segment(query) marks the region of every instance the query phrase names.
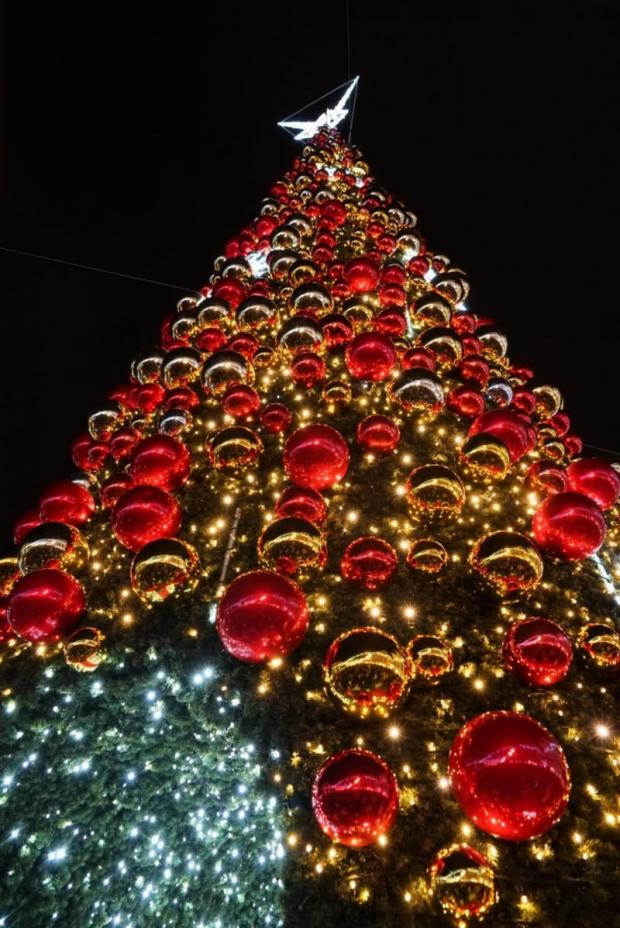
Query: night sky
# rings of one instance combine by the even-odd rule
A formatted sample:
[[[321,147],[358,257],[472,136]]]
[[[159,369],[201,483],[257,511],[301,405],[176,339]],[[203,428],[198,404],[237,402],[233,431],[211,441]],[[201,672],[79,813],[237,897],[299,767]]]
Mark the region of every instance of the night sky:
[[[468,271],[472,287],[469,304],[476,313],[493,316],[510,337],[510,358],[535,368],[539,380],[560,386],[576,430],[590,444],[620,449],[618,418],[620,155],[620,7],[610,3],[498,3],[499,10],[471,3],[457,16],[436,2],[374,4],[350,0],[352,72],[361,76],[353,140],[362,148],[378,180],[415,211],[428,244]],[[122,4],[53,4],[8,0],[2,14],[3,87],[0,244],[194,288],[205,282],[224,242],[256,215],[259,201],[296,155],[297,146],[275,123],[347,77],[345,1],[202,5],[180,3]],[[0,534],[7,555],[13,519],[36,502],[45,484],[74,473],[68,448],[91,412],[105,404],[106,389],[125,380],[132,356],[154,342],[161,319],[173,310],[181,292],[0,253],[0,279],[2,308]]]

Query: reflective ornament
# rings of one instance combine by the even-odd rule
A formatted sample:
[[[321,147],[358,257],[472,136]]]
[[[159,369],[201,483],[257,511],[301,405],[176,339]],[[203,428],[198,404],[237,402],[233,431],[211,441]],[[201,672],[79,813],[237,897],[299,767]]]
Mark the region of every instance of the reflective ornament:
[[[265,406],[262,410],[260,416],[261,425],[268,431],[274,434],[279,434],[285,431],[289,428],[292,421],[292,413],[288,407],[279,403],[272,403]]]
[[[245,419],[255,414],[260,408],[261,403],[259,395],[253,387],[245,384],[235,384],[227,389],[222,398],[222,407],[225,413],[236,419]]]
[[[314,280],[300,285],[295,290],[291,299],[292,306],[296,313],[307,311],[321,315],[328,313],[332,307],[332,300],[328,289]]]
[[[475,331],[475,335],[481,344],[481,351],[484,357],[497,361],[506,355],[508,348],[508,341],[505,335],[494,327],[493,324],[479,326]]]
[[[123,493],[117,501],[112,514],[112,527],[117,540],[125,547],[135,552],[144,547],[148,543],[160,538],[176,536],[181,524],[181,510],[176,498],[162,488],[149,486],[136,486]]]
[[[486,583],[501,595],[527,592],[538,585],[543,575],[543,561],[537,548],[526,536],[516,532],[498,531],[483,536],[473,547],[469,559],[470,565]]]
[[[347,444],[340,433],[330,426],[319,424],[305,426],[295,431],[287,440],[284,451],[284,467],[290,480],[300,486],[320,490],[332,486],[342,480],[347,472],[350,458]]]
[[[511,460],[508,449],[502,440],[490,434],[482,433],[467,438],[461,447],[460,457],[465,468],[474,478],[484,480],[501,480],[510,472]]]
[[[474,385],[468,384],[464,384],[456,387],[448,393],[447,403],[448,407],[455,412],[468,418],[473,418],[481,414],[485,408],[485,400],[481,393]]]
[[[461,509],[465,500],[465,489],[458,475],[445,465],[437,464],[427,464],[414,469],[409,475],[406,486],[406,496],[408,504],[415,513],[424,516],[449,516],[456,515]]]
[[[182,408],[172,408],[162,414],[157,428],[160,434],[175,438],[188,431],[193,426],[193,418],[191,412]]]
[[[560,626],[545,618],[533,617],[512,623],[504,639],[503,652],[504,663],[511,672],[522,681],[536,687],[546,687],[553,686],[564,678],[569,671],[572,660],[572,646],[569,638]]]
[[[543,385],[534,388],[533,392],[536,398],[536,412],[541,419],[548,419],[556,415],[561,409],[563,405],[563,399],[561,393],[557,388],[547,385]]]
[[[532,520],[532,533],[537,543],[544,552],[566,561],[583,560],[596,552],[604,543],[606,532],[606,522],[603,512],[590,498],[580,493],[570,492],[561,492],[548,497],[538,506]]]
[[[161,375],[161,371],[164,359],[164,353],[158,349],[152,349],[133,361],[131,367],[131,372],[134,379],[140,384],[147,384],[159,382]]]
[[[184,347],[169,351],[165,358],[162,370],[162,379],[164,386],[168,389],[173,389],[189,385],[199,378],[202,367],[202,360],[200,352],[189,347]]]
[[[527,477],[532,486],[538,491],[547,494],[562,492],[566,490],[568,485],[568,479],[566,471],[551,461],[534,461],[527,471]]]
[[[280,573],[292,576],[300,574],[307,575],[309,570],[321,568],[326,561],[327,551],[323,534],[319,528],[311,522],[297,517],[286,517],[272,522],[263,530],[258,543],[258,551],[261,564],[265,567],[273,569]]]
[[[129,426],[120,429],[111,437],[109,448],[113,459],[118,462],[128,457],[133,451],[141,439],[141,433],[134,427]]]
[[[87,521],[95,510],[95,501],[90,492],[78,483],[66,479],[53,484],[44,491],[41,497],[39,505],[39,514],[42,521],[47,522],[62,522],[80,526]]]
[[[381,454],[385,454],[395,450],[400,439],[400,430],[393,420],[383,415],[369,415],[359,422],[356,429],[356,437],[359,444],[366,449]]]
[[[258,663],[287,655],[301,643],[308,629],[309,617],[306,601],[299,587],[290,580],[275,572],[260,570],[240,575],[229,584],[218,606],[217,612],[216,627],[222,643],[227,652],[237,659],[252,663]]]
[[[253,365],[256,369],[269,367],[270,365],[274,363],[275,355],[275,350],[270,344],[261,344],[257,349],[252,360]]]
[[[582,458],[569,464],[567,469],[568,485],[569,490],[577,493],[581,493],[597,503],[601,509],[606,510],[614,506],[620,495],[620,476],[613,466],[606,461],[594,458]]]
[[[323,341],[323,333],[320,324],[310,316],[299,313],[285,322],[278,334],[278,345],[280,350],[290,355],[294,355],[302,351],[315,351],[320,349]]]
[[[376,590],[388,584],[396,570],[398,565],[397,553],[388,542],[375,536],[368,536],[355,539],[348,545],[343,554],[340,566],[342,576],[346,579],[357,584],[367,590]]]
[[[19,545],[23,539],[31,529],[41,524],[41,519],[37,509],[32,509],[21,515],[15,522],[13,530],[13,540],[15,545]]]
[[[427,573],[435,574],[441,572],[447,564],[449,559],[448,553],[445,547],[439,541],[429,538],[416,540],[412,542],[408,550],[406,561],[408,567]]]
[[[452,648],[444,639],[433,635],[415,635],[407,645],[407,653],[410,661],[413,677],[419,677],[425,681],[434,684],[438,683],[440,678],[454,669],[454,662]]]
[[[427,327],[447,325],[450,321],[452,312],[450,302],[440,294],[431,292],[424,295],[417,299],[414,305],[413,314],[416,325]]]
[[[459,367],[461,377],[465,383],[475,383],[481,390],[485,389],[489,381],[490,375],[489,363],[482,357],[475,355],[471,355],[463,359]]]
[[[342,312],[346,319],[353,327],[356,332],[361,330],[371,323],[373,316],[373,310],[371,305],[360,296],[355,296],[345,301],[342,307]]]
[[[308,389],[325,379],[326,371],[326,366],[324,360],[315,353],[304,351],[295,355],[291,362],[291,378],[296,385],[302,385]]]
[[[88,432],[95,441],[101,441],[105,442],[109,440],[121,421],[121,415],[118,409],[104,409],[96,412],[89,416],[88,423]]]
[[[250,466],[258,462],[263,446],[261,439],[255,432],[245,426],[235,426],[219,430],[210,437],[208,443],[209,460],[215,469],[226,469],[233,470]]]
[[[252,361],[255,354],[260,344],[257,338],[250,332],[239,331],[232,336],[225,345],[226,350],[235,352],[243,356],[248,362]]]
[[[34,643],[56,642],[74,628],[85,607],[85,599],[83,590],[79,582],[71,575],[58,569],[40,569],[32,572],[18,580],[13,588],[9,598],[7,616],[9,625],[18,636]]]
[[[0,559],[0,599],[3,599],[9,595],[15,583],[20,578],[20,570],[17,558],[9,557]]]
[[[339,406],[347,405],[351,402],[352,396],[351,385],[347,382],[338,379],[334,379],[327,382],[324,387],[322,393],[322,399],[327,403]]]
[[[252,383],[254,379],[252,365],[243,355],[235,351],[223,350],[215,353],[204,362],[202,374],[202,384],[206,394],[221,395],[231,386],[238,383]]]
[[[386,717],[397,707],[406,694],[409,683],[409,665],[406,654],[395,637],[375,627],[363,627],[348,630],[335,639],[327,652],[323,665],[324,678],[327,689],[349,712],[365,717],[371,715]]]
[[[598,622],[585,624],[581,629],[577,639],[577,645],[587,658],[591,664],[600,669],[616,670],[620,669],[620,632],[612,626]]]
[[[567,805],[570,792],[569,769],[561,746],[542,725],[527,715],[509,711],[494,711],[477,716],[465,724],[455,738],[450,752],[449,771],[456,797],[464,812],[477,827],[496,837],[514,841],[526,840],[544,834],[559,821]]]
[[[136,553],[131,564],[130,576],[132,588],[142,601],[149,604],[161,602],[173,595],[192,591],[198,583],[201,569],[198,555],[193,546],[179,539],[168,537],[150,542]]]
[[[419,368],[427,371],[435,372],[436,368],[436,363],[432,354],[424,349],[419,347],[414,348],[407,348],[403,353],[401,359],[401,366],[403,370],[407,370]]]
[[[272,300],[257,296],[253,296],[248,298],[240,303],[236,312],[236,318],[239,328],[260,329],[273,325],[277,320],[277,310],[275,305]]]
[[[122,493],[134,486],[133,480],[127,473],[118,473],[109,478],[101,486],[100,495],[102,508],[112,509],[116,502]]]
[[[390,398],[394,403],[407,412],[416,412],[427,418],[433,418],[442,410],[445,404],[445,400],[443,388],[437,375],[430,371],[417,368],[402,371],[394,380],[390,381],[388,390]]]
[[[20,572],[24,575],[43,568],[62,568],[71,572],[84,568],[88,562],[89,550],[87,542],[75,526],[57,522],[46,522],[32,529],[23,539],[19,549],[18,561]]]
[[[510,384],[500,378],[492,378],[488,384],[485,393],[486,400],[489,406],[500,409],[511,405],[514,399],[514,392]]]
[[[371,752],[359,749],[348,749],[328,758],[316,774],[312,789],[312,803],[314,815],[320,828],[331,840],[349,847],[363,847],[374,843],[391,828],[398,810],[399,796],[398,785],[394,774],[384,760]]]
[[[441,850],[431,865],[429,870],[431,895],[437,899],[442,909],[463,924],[462,919],[481,918],[498,900],[493,869],[485,856],[467,844],[455,844]]]
[[[170,491],[178,488],[187,480],[190,468],[190,454],[185,445],[179,440],[167,435],[153,435],[140,441],[134,450],[128,470],[136,485],[144,485],[155,486]]]
[[[63,646],[63,651],[67,665],[78,672],[94,672],[107,656],[102,646],[106,636],[98,629],[90,627],[85,627],[76,630],[68,637]]]
[[[468,435],[473,436],[481,434],[490,435],[500,440],[508,450],[512,462],[516,461],[528,451],[531,443],[525,423],[520,414],[510,410],[490,410],[477,417],[472,423]]]
[[[276,512],[280,519],[292,518],[306,520],[317,525],[323,524],[327,514],[327,504],[319,492],[310,488],[291,486],[283,490],[276,503]]]
[[[224,348],[227,340],[225,333],[219,328],[210,327],[202,330],[195,338],[194,343],[196,349],[209,355]]]
[[[324,337],[324,342],[327,348],[332,349],[340,347],[348,343],[353,336],[353,326],[349,320],[343,315],[339,314],[329,314],[322,317],[320,322]]]
[[[347,368],[352,377],[362,380],[376,382],[386,380],[393,372],[396,362],[396,352],[390,337],[375,331],[368,331],[355,336],[347,346],[345,356]]]
[[[446,369],[450,369],[457,366],[460,362],[462,357],[462,346],[459,338],[452,329],[444,327],[432,327],[421,333],[417,340],[419,346],[430,352],[440,367]]]
[[[379,273],[375,264],[367,258],[355,258],[348,262],[345,268],[345,277],[351,293],[369,293],[376,289],[379,281]]]

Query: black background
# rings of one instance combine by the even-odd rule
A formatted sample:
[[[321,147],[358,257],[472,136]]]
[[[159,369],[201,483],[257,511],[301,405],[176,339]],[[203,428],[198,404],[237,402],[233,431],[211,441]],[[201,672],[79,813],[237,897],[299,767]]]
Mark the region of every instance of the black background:
[[[472,310],[493,316],[509,334],[512,360],[533,365],[539,380],[560,386],[577,431],[591,444],[620,449],[617,404],[620,123],[619,74],[620,8],[611,2],[468,5],[457,14],[438,3],[395,2],[375,5],[350,0],[352,71],[361,75],[354,136],[380,181],[415,211],[430,245],[470,272]],[[15,0],[3,9],[2,245],[197,288],[205,281],[225,241],[256,215],[259,200],[294,157],[297,147],[274,123],[347,77],[345,1],[203,5],[197,10],[181,3],[64,5]],[[160,320],[175,307],[175,291],[0,252],[1,361],[0,366],[0,536],[8,554],[12,519],[34,504],[45,484],[73,472],[68,446],[114,384],[125,380],[132,355],[155,339]]]

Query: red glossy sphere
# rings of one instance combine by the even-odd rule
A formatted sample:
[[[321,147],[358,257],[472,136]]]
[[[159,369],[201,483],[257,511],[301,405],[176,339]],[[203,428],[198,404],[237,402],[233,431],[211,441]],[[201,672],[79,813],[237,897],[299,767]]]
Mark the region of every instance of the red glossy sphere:
[[[402,369],[405,370],[420,368],[435,372],[436,368],[436,361],[432,354],[424,348],[409,348],[403,354],[401,360]]]
[[[238,278],[226,277],[217,282],[213,287],[212,295],[219,299],[225,300],[235,310],[245,295],[245,289],[244,285]]]
[[[387,335],[374,331],[362,333],[354,337],[346,348],[345,357],[347,367],[351,376],[363,380],[376,382],[387,379],[394,369],[397,358],[396,351],[391,339]]]
[[[137,385],[132,392],[132,396],[135,401],[137,409],[147,414],[154,412],[161,404],[165,398],[166,392],[163,386],[158,383],[147,383],[145,384]]]
[[[321,318],[320,323],[324,338],[325,345],[329,348],[336,348],[346,344],[353,336],[353,327],[351,323],[344,315],[332,313]]]
[[[127,490],[134,486],[134,481],[130,475],[124,473],[120,473],[114,475],[102,484],[100,494],[102,506],[106,508],[112,508],[116,503],[119,497]]]
[[[292,413],[288,407],[282,404],[277,403],[273,403],[265,406],[261,412],[260,419],[262,426],[272,433],[277,434],[284,432],[288,429],[292,421]]]
[[[559,412],[547,420],[547,424],[554,428],[558,437],[562,438],[570,431],[570,420],[567,414]]]
[[[87,432],[77,438],[72,444],[71,451],[71,456],[74,463],[78,468],[87,472],[96,472],[102,468],[109,452],[109,447],[107,443],[95,441]]]
[[[76,483],[68,480],[57,482],[46,489],[41,497],[39,508],[39,514],[43,522],[55,521],[78,526],[87,521],[95,510],[95,500],[87,489]]]
[[[584,559],[597,551],[604,542],[606,533],[606,522],[602,511],[589,497],[573,492],[560,492],[546,498],[537,508],[532,521],[532,532],[535,540],[542,550],[561,559],[569,561]]]
[[[552,493],[564,492],[567,489],[568,479],[566,471],[556,464],[551,461],[538,460],[532,463],[527,472],[527,478],[536,489],[546,495]]]
[[[142,440],[135,448],[129,468],[129,472],[136,484],[159,487],[165,490],[175,490],[186,481],[190,471],[190,455],[188,450],[182,442],[168,435],[154,435]]]
[[[568,484],[568,489],[587,496],[605,510],[613,507],[620,495],[620,474],[606,461],[594,458],[583,458],[571,463],[567,468]]]
[[[455,388],[448,394],[447,401],[448,407],[454,411],[468,418],[473,418],[480,415],[484,411],[485,405],[485,399],[478,389],[472,385],[465,384]]]
[[[564,446],[569,457],[573,457],[580,454],[583,449],[583,444],[582,440],[578,435],[572,434],[567,434],[564,438]]]
[[[296,355],[291,362],[291,376],[294,383],[310,388],[324,379],[326,375],[326,365],[324,360],[315,353],[307,351],[303,351]]]
[[[247,332],[242,331],[230,338],[226,344],[226,350],[237,352],[249,360],[252,360],[260,344],[260,342],[254,336]]]
[[[180,409],[191,410],[197,408],[200,404],[200,399],[194,390],[191,387],[185,386],[172,389],[167,393],[163,408],[167,411],[175,409]]]
[[[236,419],[245,419],[257,412],[260,408],[261,403],[259,395],[254,388],[248,385],[238,383],[231,386],[227,389],[222,399],[222,405],[224,412]]]
[[[392,771],[384,760],[371,752],[359,749],[348,749],[330,757],[317,772],[312,789],[312,804],[315,817],[321,829],[332,840],[349,847],[363,847],[374,843],[391,828],[398,810],[399,794],[397,781]]]
[[[347,546],[341,560],[341,573],[344,578],[355,583],[368,590],[375,590],[387,585],[397,569],[398,563],[396,552],[389,543],[382,539],[374,536],[357,538]]]
[[[531,415],[535,412],[537,403],[536,395],[532,392],[523,388],[519,388],[514,391],[511,406],[515,409],[527,415]]]
[[[569,638],[560,626],[545,618],[533,617],[512,623],[504,639],[503,654],[505,664],[519,679],[533,686],[542,687],[552,686],[564,678],[568,672],[572,661],[572,646]]]
[[[400,437],[400,429],[391,419],[382,415],[369,415],[358,423],[356,433],[358,443],[366,449],[380,453],[389,453],[397,447]]]
[[[377,330],[381,333],[398,337],[405,334],[407,326],[407,321],[402,311],[399,307],[385,307],[376,317],[375,322]]]
[[[40,525],[42,521],[38,509],[31,509],[19,517],[14,524],[13,537],[15,545],[20,545],[27,534],[34,528]]]
[[[71,575],[61,570],[53,569],[40,569],[31,572],[17,581],[9,597],[7,617],[10,625],[17,635],[31,642],[52,642],[57,641],[74,628],[85,607],[85,597],[80,583]]]
[[[121,495],[115,505],[112,516],[112,527],[118,541],[124,546],[133,551],[137,551],[148,543],[164,537],[175,537],[181,525],[181,509],[176,499],[162,488],[142,485],[131,488]]]
[[[315,489],[291,486],[284,490],[278,499],[275,507],[277,515],[281,518],[300,518],[318,525],[323,523],[327,514],[327,505],[324,499]]]
[[[484,412],[473,421],[468,433],[470,437],[482,433],[489,434],[503,442],[509,452],[512,462],[516,461],[526,453],[530,446],[530,439],[526,424],[519,413],[505,409]]]
[[[482,389],[486,387],[490,378],[490,370],[488,362],[478,355],[471,355],[463,360],[459,366],[459,372],[462,378],[466,382],[471,381],[475,383]]]
[[[299,587],[286,577],[272,571],[258,570],[240,575],[229,584],[218,606],[216,626],[221,642],[228,653],[242,661],[256,663],[287,655],[297,647],[303,639],[308,629],[309,617],[306,601]]]
[[[514,841],[526,840],[543,834],[559,821],[567,805],[570,791],[570,773],[561,746],[545,728],[529,716],[511,711],[495,711],[482,714],[467,722],[455,737],[450,753],[449,770],[456,797],[464,812],[479,828],[496,837]]]
[[[194,341],[194,347],[198,350],[210,354],[222,349],[227,340],[226,336],[221,329],[214,327],[208,327],[200,332],[196,337]]]
[[[344,271],[345,278],[351,291],[355,293],[366,293],[375,290],[379,280],[379,271],[374,263],[365,258],[355,258],[348,262]]]
[[[118,462],[131,455],[141,438],[141,434],[136,428],[130,427],[124,427],[117,430],[110,440],[110,452],[114,460]]]
[[[287,440],[284,452],[284,467],[289,478],[298,485],[320,490],[331,486],[343,479],[347,472],[350,458],[348,446],[341,434],[330,426],[319,424],[299,428]]]

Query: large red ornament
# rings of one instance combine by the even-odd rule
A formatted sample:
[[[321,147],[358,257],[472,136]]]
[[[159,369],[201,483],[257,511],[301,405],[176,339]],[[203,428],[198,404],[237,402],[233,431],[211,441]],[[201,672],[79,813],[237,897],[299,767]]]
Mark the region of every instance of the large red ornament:
[[[55,483],[46,489],[41,497],[39,508],[39,514],[43,522],[55,521],[78,526],[87,521],[95,510],[95,502],[89,490],[77,483],[67,480]]]
[[[572,646],[569,638],[560,626],[545,618],[533,617],[512,623],[504,639],[503,654],[505,664],[519,679],[533,686],[544,687],[552,686],[564,678],[568,672],[572,661]]]
[[[174,490],[183,484],[188,477],[190,466],[190,453],[184,444],[171,436],[159,434],[143,439],[136,447],[133,453],[129,471],[136,484],[160,487],[165,490]]]
[[[287,440],[284,452],[284,467],[289,478],[298,485],[320,490],[331,486],[343,479],[347,472],[350,458],[348,446],[346,442],[338,431],[327,425],[317,424],[298,429]]]
[[[14,525],[13,538],[15,545],[19,546],[28,533],[34,528],[40,525],[42,521],[38,509],[31,509],[26,512],[17,519]]]
[[[542,550],[561,559],[569,561],[584,559],[597,551],[604,542],[606,533],[606,523],[604,515],[599,506],[588,497],[580,493],[570,492],[559,492],[546,498],[537,508],[532,521],[532,531],[534,538]]]
[[[379,273],[375,264],[371,261],[363,257],[350,260],[345,268],[344,275],[350,289],[352,293],[365,293],[370,292],[376,289],[379,279]]]
[[[552,735],[538,722],[526,715],[510,711],[493,711],[478,716],[466,723],[456,736],[450,752],[449,771],[456,796],[465,814],[481,829],[494,836],[515,841],[525,840],[542,835],[558,822],[566,807],[570,792],[570,773],[562,748]]]
[[[388,417],[381,415],[371,415],[366,417],[358,423],[356,433],[358,443],[366,449],[380,453],[389,453],[397,447],[400,437],[400,431],[397,425]]]
[[[345,354],[346,365],[351,375],[358,379],[377,382],[387,379],[393,371],[397,360],[396,351],[390,337],[379,332],[369,330],[354,337],[347,346]]]
[[[227,588],[219,604],[217,612],[216,627],[224,648],[233,656],[242,661],[257,663],[287,655],[299,645],[307,632],[309,621],[308,608],[303,594],[297,585],[287,578],[272,571],[258,570],[239,575]]]
[[[531,446],[530,438],[525,422],[519,413],[510,410],[502,409],[484,412],[473,421],[468,433],[470,436],[483,433],[492,435],[502,441],[506,447],[513,463],[525,454]]]
[[[476,387],[471,384],[465,384],[456,387],[448,394],[447,401],[448,407],[454,411],[468,418],[473,418],[480,415],[485,410],[485,401],[484,397]]]
[[[389,543],[382,539],[374,536],[357,538],[347,546],[341,560],[341,573],[344,578],[358,584],[368,590],[375,590],[384,586],[389,582],[397,568],[398,562],[396,552]]]
[[[171,494],[159,487],[147,486],[136,486],[123,493],[116,502],[112,516],[112,527],[117,539],[122,545],[135,552],[139,550],[145,545],[160,538],[176,536],[181,524],[181,510],[177,501]]]
[[[599,505],[601,509],[606,510],[614,506],[620,495],[620,474],[606,461],[594,458],[583,458],[571,463],[567,470],[569,490],[585,495]]]
[[[282,433],[288,429],[292,421],[293,416],[291,411],[287,406],[277,403],[272,403],[265,406],[261,412],[260,419],[262,426],[270,432],[276,434]]]
[[[245,384],[234,384],[227,389],[222,399],[223,411],[235,419],[245,419],[257,412],[260,408],[261,403],[259,395],[253,387]]]
[[[73,629],[85,607],[85,597],[80,583],[70,574],[58,569],[40,569],[31,572],[17,581],[9,597],[7,617],[9,624],[16,634],[32,642],[55,642]]]
[[[391,828],[398,810],[399,794],[396,778],[386,762],[380,757],[368,751],[359,749],[349,749],[332,756],[320,768],[315,778],[312,789],[312,804],[315,817],[321,829],[331,840],[349,847],[363,847],[374,843]]]
[[[276,503],[276,513],[281,518],[301,518],[318,525],[323,523],[327,514],[327,506],[325,501],[318,491],[312,489],[295,486],[290,486],[283,491]]]

